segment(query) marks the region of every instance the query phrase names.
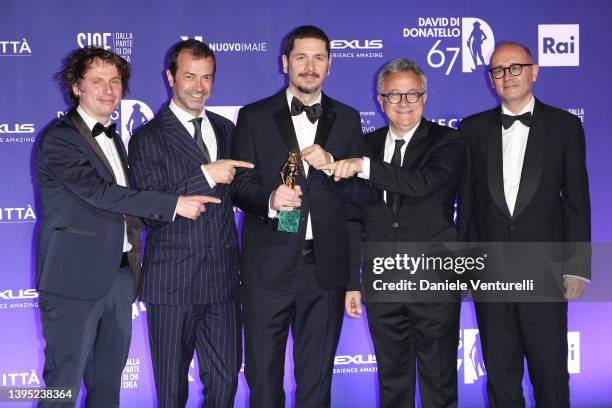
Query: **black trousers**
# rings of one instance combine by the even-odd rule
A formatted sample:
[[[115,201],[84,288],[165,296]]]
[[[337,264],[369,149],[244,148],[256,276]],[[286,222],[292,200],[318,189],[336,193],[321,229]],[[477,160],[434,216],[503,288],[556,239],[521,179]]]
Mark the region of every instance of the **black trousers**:
[[[418,364],[419,388],[423,408],[444,408],[457,407],[457,354],[459,335],[460,302],[422,303],[397,303],[368,303],[366,307],[369,327],[375,350],[378,368],[380,407],[415,407],[415,371]]]
[[[285,408],[285,397],[283,386],[286,345],[290,327],[294,344],[293,348],[294,372],[296,385],[295,398],[295,407],[300,408],[304,407],[313,408],[329,407],[331,396],[331,386],[334,358],[338,343],[343,319],[345,288],[324,288],[319,284],[314,263],[302,263],[299,266],[297,281],[291,290],[274,290],[251,285],[243,287],[243,300],[245,343],[245,374],[250,390],[250,408]]]
[[[569,374],[567,370],[567,303],[475,303],[481,341],[483,356],[487,372],[487,391],[490,408],[525,407],[522,386],[524,370],[524,359],[526,358],[537,408],[569,408]]]
[[[127,359],[131,337],[131,310],[133,286],[133,274],[127,266],[121,268],[109,293],[101,299],[94,301],[70,299],[42,291],[39,300],[39,306],[44,338],[46,342],[44,353],[45,357],[43,376],[47,387],[72,387],[78,395],[83,377],[87,391],[86,406],[92,408],[98,407],[107,408],[119,406],[121,375]],[[74,403],[50,403],[39,403],[38,407],[72,407]]]

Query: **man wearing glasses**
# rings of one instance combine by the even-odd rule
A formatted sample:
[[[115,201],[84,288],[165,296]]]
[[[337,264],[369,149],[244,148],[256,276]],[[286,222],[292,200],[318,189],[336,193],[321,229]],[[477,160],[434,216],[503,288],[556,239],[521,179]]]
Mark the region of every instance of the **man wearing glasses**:
[[[590,208],[583,128],[578,118],[562,110],[543,104],[532,95],[532,85],[537,80],[538,69],[528,48],[516,43],[506,42],[496,48],[490,60],[490,80],[501,101],[501,106],[464,119],[460,127],[471,157],[461,190],[459,220],[461,236],[470,241],[493,242],[590,242]],[[496,303],[479,302],[476,306],[483,355],[488,375],[488,399],[491,407],[525,407],[522,387],[524,360],[526,356],[537,407],[569,407],[569,375],[567,369],[567,302],[527,303],[514,302]],[[562,277],[567,301],[579,299],[590,277],[589,270],[577,270]]]
[[[349,230],[353,235],[351,242],[360,242],[363,236],[366,242],[433,242],[456,241],[458,235],[453,218],[457,179],[463,164],[465,147],[458,131],[426,120],[423,115],[427,94],[427,79],[422,70],[415,62],[405,59],[396,59],[385,65],[378,75],[378,100],[389,122],[389,126],[366,135],[366,157],[336,161],[322,168],[333,169],[336,178],[349,178],[355,175],[366,180],[373,193],[378,195],[378,201],[363,208],[360,223]],[[367,302],[367,317],[377,359],[381,407],[414,407],[416,357],[418,358],[420,395],[423,407],[457,407],[457,357],[460,302]],[[352,318],[362,315],[359,268],[355,266],[345,299],[345,310]]]

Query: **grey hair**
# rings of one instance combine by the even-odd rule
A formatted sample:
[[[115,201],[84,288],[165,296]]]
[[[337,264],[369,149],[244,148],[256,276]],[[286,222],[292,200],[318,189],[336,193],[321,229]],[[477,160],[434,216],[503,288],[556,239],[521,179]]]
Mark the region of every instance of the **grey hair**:
[[[387,63],[381,70],[378,75],[377,82],[377,90],[378,94],[384,93],[384,82],[389,75],[398,72],[412,72],[418,75],[421,79],[423,90],[427,92],[427,79],[423,71],[417,63],[408,59],[403,58],[401,59],[395,59]]]

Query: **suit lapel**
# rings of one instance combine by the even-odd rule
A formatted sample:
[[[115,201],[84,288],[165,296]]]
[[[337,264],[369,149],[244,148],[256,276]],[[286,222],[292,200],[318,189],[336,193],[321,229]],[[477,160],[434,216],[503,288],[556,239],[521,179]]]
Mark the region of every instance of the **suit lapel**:
[[[168,140],[171,147],[175,149],[180,153],[178,156],[190,163],[195,167],[205,163],[204,156],[187,130],[170,109],[167,107],[160,113],[162,125],[164,128],[164,137]]]
[[[116,148],[121,162],[122,171],[124,175],[124,178],[126,182],[126,187],[130,188],[130,179],[128,175],[128,165],[127,156],[123,142],[119,134],[116,131],[113,140]]]
[[[318,122],[317,129],[314,141],[314,144],[324,147],[327,141],[332,127],[335,121],[337,115],[333,108],[331,100],[324,94],[322,94],[321,104],[322,106],[322,114]]]
[[[502,141],[501,106],[493,114],[489,120],[488,129],[486,136],[486,141],[488,146],[487,155],[487,179],[489,190],[494,201],[497,205],[508,218],[512,218],[511,217],[505,198],[503,182],[503,164]]]
[[[288,150],[288,152],[293,151],[299,154],[300,150],[297,138],[286,99],[286,95],[285,91],[282,91],[276,95],[279,100],[279,108],[274,115],[274,121],[277,127],[278,131]]]
[[[287,148],[287,153],[292,152],[296,152],[299,158],[300,156],[300,149],[295,130],[286,98],[286,94],[284,90],[277,94],[277,98],[279,98],[279,104],[280,108],[274,113],[274,121],[278,131]],[[297,177],[298,180],[302,180],[296,184],[304,185],[306,179],[304,174],[300,173]],[[282,167],[283,163],[279,163],[279,169]]]
[[[426,138],[431,124],[424,118],[422,118],[420,123],[409,143],[406,149],[402,163],[402,167],[409,168],[416,168],[419,161],[423,156],[425,152],[429,147],[430,143],[427,142],[431,139]]]
[[[102,150],[100,146],[93,136],[91,131],[78,113],[76,109],[73,109],[67,114],[68,118],[72,124],[77,130],[78,132],[87,142],[107,169],[111,176],[113,181],[117,182],[116,181],[111,165],[106,156]]]
[[[388,126],[380,129],[375,132],[371,137],[373,138],[372,145],[371,157],[376,160],[383,161],[384,157],[385,144],[389,128]]]
[[[431,124],[424,118],[422,118],[419,125],[408,144],[406,148],[402,162],[402,167],[414,169],[418,167],[419,162],[423,157],[430,144],[430,140],[427,136]],[[399,200],[400,200],[399,204],[400,212],[404,201],[404,196],[400,196]],[[389,211],[391,213],[390,208]]]
[[[512,218],[517,218],[533,197],[539,184],[542,170],[542,165],[544,154],[544,148],[546,132],[545,125],[545,113],[541,103],[537,99],[534,108],[532,125],[530,128],[525,153],[516,203]]]

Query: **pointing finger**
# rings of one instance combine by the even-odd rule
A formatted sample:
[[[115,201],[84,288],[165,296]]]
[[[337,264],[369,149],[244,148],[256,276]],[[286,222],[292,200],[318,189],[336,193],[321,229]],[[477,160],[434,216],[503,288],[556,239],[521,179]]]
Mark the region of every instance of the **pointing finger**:
[[[254,164],[249,162],[237,160],[228,160],[228,164],[234,167],[245,168],[251,168],[251,169],[255,167]]]

